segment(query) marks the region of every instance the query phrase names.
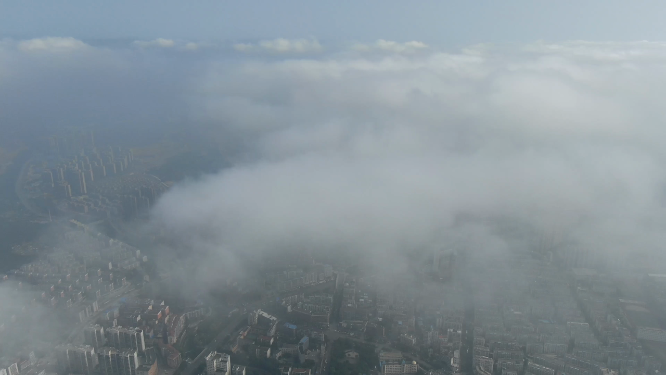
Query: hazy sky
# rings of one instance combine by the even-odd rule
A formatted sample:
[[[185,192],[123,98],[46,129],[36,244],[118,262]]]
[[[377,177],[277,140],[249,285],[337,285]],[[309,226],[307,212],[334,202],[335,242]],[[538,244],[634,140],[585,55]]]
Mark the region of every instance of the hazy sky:
[[[0,1],[0,35],[21,39],[48,36],[69,36],[81,39],[92,38],[184,38],[210,40],[269,38],[297,38],[313,36],[322,39],[373,41],[382,38],[400,41],[416,39],[431,44],[446,46],[458,46],[484,42],[524,42],[538,40],[556,41],[576,39],[595,40],[666,40],[666,7],[660,0],[623,0],[555,1],[512,0],[502,1],[425,1],[412,2],[397,0],[367,1],[349,0],[327,1],[264,0],[260,1],[181,1],[165,0],[131,1],[127,0],[103,1],[74,0],[70,1]]]

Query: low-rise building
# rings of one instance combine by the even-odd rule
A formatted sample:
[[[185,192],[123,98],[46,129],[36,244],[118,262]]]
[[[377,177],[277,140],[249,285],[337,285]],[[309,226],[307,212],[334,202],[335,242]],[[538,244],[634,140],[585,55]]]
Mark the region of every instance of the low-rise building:
[[[230,356],[224,353],[220,353],[213,351],[206,356],[206,365],[207,375],[230,375],[231,371],[231,363]]]
[[[401,352],[381,352],[379,356],[381,372],[386,375],[400,375],[415,374],[418,370],[418,365],[415,361],[411,362],[405,361]]]

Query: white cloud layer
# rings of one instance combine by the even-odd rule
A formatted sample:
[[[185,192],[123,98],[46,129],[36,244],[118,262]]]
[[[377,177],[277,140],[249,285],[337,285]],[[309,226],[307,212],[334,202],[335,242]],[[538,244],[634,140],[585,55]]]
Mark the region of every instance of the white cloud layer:
[[[140,48],[173,48],[176,44],[174,40],[170,39],[161,38],[157,38],[157,39],[149,41],[142,41],[138,40],[133,42],[134,45]]]
[[[251,52],[260,51],[272,53],[307,53],[320,52],[324,49],[316,39],[291,39],[279,38],[272,40],[265,40],[261,41],[256,44],[248,43],[239,43],[234,45],[234,49],[241,52]]]
[[[37,38],[18,42],[18,49],[25,52],[37,52],[41,51],[52,52],[63,52],[81,49],[88,47],[84,42],[70,37],[65,38],[61,37],[48,37],[44,38]]]
[[[666,115],[660,102],[666,88],[664,46],[641,43],[609,44],[574,42],[555,45],[537,44],[515,48],[473,46],[458,54],[434,52],[411,57],[397,56],[374,59],[307,59],[260,63],[244,63],[235,68],[213,65],[201,82],[194,111],[220,124],[220,137],[234,133],[246,140],[245,163],[197,182],[177,186],[163,198],[155,214],[175,231],[202,231],[218,245],[231,251],[269,251],[277,247],[352,248],[361,253],[391,255],[411,247],[436,246],[456,224],[459,215],[496,220],[510,218],[533,226],[542,233],[557,233],[562,243],[622,258],[634,252],[657,255],[666,237],[665,180]]]
[[[412,41],[403,43],[381,39],[372,44],[367,44],[357,43],[352,46],[352,50],[363,52],[378,52],[376,51],[395,53],[416,53],[414,52],[425,50],[429,48],[427,44],[417,41]]]
[[[70,38],[46,38],[28,41],[4,41],[0,46],[0,114],[20,128],[42,124],[39,135],[57,120],[63,123],[121,122],[145,125],[147,118],[160,126],[143,133],[158,134],[166,117],[188,119],[188,132],[204,128],[208,139],[221,141],[235,166],[217,174],[176,186],[161,200],[154,213],[155,221],[179,236],[222,256],[285,248],[344,249],[385,259],[406,249],[440,245],[451,231],[459,231],[461,216],[489,219],[511,218],[577,247],[627,259],[649,259],[652,267],[666,266],[659,258],[666,235],[665,187],[666,177],[666,116],[661,99],[666,93],[666,46],[662,43],[595,43],[580,41],[552,44],[540,43],[518,46],[475,45],[456,53],[445,53],[430,47],[419,53],[363,54],[333,53],[304,58],[240,60],[212,47],[207,53],[160,53],[154,50],[98,48]],[[248,44],[249,51],[303,52],[311,48],[293,41]],[[502,248],[503,239],[480,242],[478,251]],[[174,41],[174,50],[195,49],[193,45]],[[33,53],[38,50],[79,52],[51,54]],[[494,235],[489,225],[478,233]]]
[[[196,50],[200,48],[200,45],[197,43],[193,42],[189,42],[187,43],[186,43],[184,48],[187,50],[191,50],[192,51]]]

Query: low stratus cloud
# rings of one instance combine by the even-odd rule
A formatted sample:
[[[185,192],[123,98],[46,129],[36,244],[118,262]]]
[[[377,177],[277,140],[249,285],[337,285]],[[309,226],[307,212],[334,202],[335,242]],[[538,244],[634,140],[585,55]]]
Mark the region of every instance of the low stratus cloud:
[[[164,48],[171,48],[176,45],[175,40],[162,38],[158,38],[153,40],[147,41],[142,41],[138,40],[133,42],[134,45],[141,48],[149,48],[153,47]]]
[[[239,43],[234,45],[234,49],[241,52],[265,52],[282,54],[283,53],[308,53],[319,52],[324,49],[316,39],[291,39],[279,38],[272,40],[263,40],[255,44],[251,43]]]
[[[472,46],[457,54],[437,52],[408,56],[397,54],[371,59],[349,57],[242,63],[235,67],[211,65],[194,98],[193,111],[207,121],[218,122],[220,138],[233,134],[246,144],[242,157],[235,167],[197,181],[176,186],[160,202],[154,215],[172,230],[198,233],[228,252],[275,251],[281,248],[350,248],[381,260],[409,249],[444,245],[446,234],[460,226],[458,217],[473,217],[487,224],[510,220],[523,223],[536,235],[547,233],[558,237],[557,241],[622,260],[632,253],[659,254],[666,232],[666,216],[663,207],[665,174],[663,112],[659,98],[664,94],[664,46],[640,42],[619,44],[573,42],[549,45],[541,43],[525,46]],[[483,243],[475,250],[483,253]]]
[[[69,37],[65,38],[61,37],[48,37],[44,38],[38,38],[20,41],[17,46],[19,50],[26,52],[37,52],[41,51],[52,52],[64,52],[86,48],[88,45],[82,41]]]
[[[369,44],[357,43],[352,46],[352,50],[363,52],[374,52],[378,51],[382,52],[401,53],[412,53],[423,50],[428,49],[428,45],[422,42],[416,41],[411,41],[402,43],[380,39],[373,44]]]
[[[325,52],[316,39],[263,41],[234,48],[273,54],[270,61],[262,60],[262,54],[249,54],[247,59],[227,58],[219,48],[204,54],[186,52],[201,47],[198,42],[177,42],[167,55],[156,48],[104,48],[65,38],[46,38],[35,41],[3,41],[0,45],[0,114],[18,127],[51,126],[55,120],[78,125],[96,121],[112,129],[119,120],[134,122],[133,136],[149,121],[161,125],[144,133],[158,135],[167,118],[187,119],[188,131],[205,131],[209,139],[219,141],[233,166],[214,175],[177,185],[160,200],[152,215],[154,224],[236,267],[235,257],[284,249],[343,249],[370,257],[406,262],[406,257],[391,257],[412,249],[445,246],[451,233],[466,232],[478,239],[472,247],[478,252],[499,254],[517,244],[493,226],[506,221],[523,223],[533,233],[551,233],[563,243],[621,259],[636,253],[651,255],[652,267],[658,269],[666,225],[664,202],[666,118],[661,99],[666,92],[666,46],[660,43],[594,43],[581,41],[507,46],[474,45],[452,54],[410,43],[420,53],[407,53],[407,44],[378,43],[368,47],[383,53]],[[460,217],[472,218],[463,226]]]
[[[148,50],[152,49],[163,50],[190,51],[198,51],[204,49],[210,49],[218,46],[214,43],[203,41],[196,41],[178,40],[162,38],[158,38],[153,40],[137,40],[131,43],[133,46],[142,50]]]
[[[190,51],[198,50],[202,45],[201,43],[189,42],[187,42],[184,47],[187,50],[192,50]]]

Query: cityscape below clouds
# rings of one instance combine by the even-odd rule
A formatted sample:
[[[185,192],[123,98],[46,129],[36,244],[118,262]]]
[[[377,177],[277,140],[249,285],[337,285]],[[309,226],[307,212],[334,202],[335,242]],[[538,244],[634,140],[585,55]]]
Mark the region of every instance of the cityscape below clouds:
[[[635,5],[613,2],[539,4],[525,1],[409,4],[390,0],[385,2],[201,2],[187,5],[171,2],[89,4],[83,2],[0,5],[0,375],[659,375],[666,360],[666,127],[662,99],[666,94],[666,36],[662,22],[663,4],[645,0]]]

